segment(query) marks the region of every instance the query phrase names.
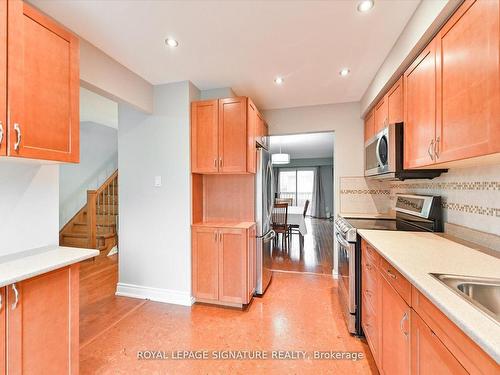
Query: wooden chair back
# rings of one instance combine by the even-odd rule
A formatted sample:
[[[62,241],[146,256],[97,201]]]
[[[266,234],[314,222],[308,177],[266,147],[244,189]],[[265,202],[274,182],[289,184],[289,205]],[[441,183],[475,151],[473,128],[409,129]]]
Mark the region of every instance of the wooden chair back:
[[[282,230],[280,229],[286,230],[288,225],[287,226],[288,212],[288,203],[276,203],[274,206],[272,213],[272,219],[273,229],[276,230]]]
[[[304,207],[303,215],[305,218],[310,202],[309,200],[306,200]]]
[[[291,206],[293,203],[293,198],[276,198],[275,201],[276,204],[281,203],[286,203]]]

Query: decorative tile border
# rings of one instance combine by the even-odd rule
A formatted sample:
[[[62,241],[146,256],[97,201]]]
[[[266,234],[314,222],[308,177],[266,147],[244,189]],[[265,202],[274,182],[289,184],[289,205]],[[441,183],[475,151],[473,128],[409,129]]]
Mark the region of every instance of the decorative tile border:
[[[390,195],[390,190],[382,189],[342,189],[341,191],[340,189],[340,194],[346,194],[357,195],[361,194],[378,195]]]
[[[391,183],[390,186],[391,189],[416,189],[439,190],[462,190],[485,191],[500,191],[500,181],[474,181],[466,182],[468,181],[460,182],[433,182],[430,181],[426,182],[403,182]]]
[[[464,204],[449,202],[442,202],[442,207],[445,209],[472,214],[476,214],[496,217],[500,218],[500,208],[486,207],[481,206],[477,205]]]

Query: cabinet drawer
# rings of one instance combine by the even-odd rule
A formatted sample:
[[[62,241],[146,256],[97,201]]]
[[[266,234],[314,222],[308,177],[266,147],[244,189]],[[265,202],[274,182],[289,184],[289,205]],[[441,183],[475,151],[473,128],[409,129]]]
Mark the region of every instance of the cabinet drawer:
[[[391,265],[385,259],[381,257],[380,264],[380,272],[384,277],[394,288],[398,293],[405,301],[411,307],[411,284]]]
[[[366,262],[368,264],[373,264],[374,266],[378,266],[379,262],[380,256],[376,250],[365,241],[363,239],[362,244],[362,262]]]
[[[371,350],[373,356],[378,366],[379,366],[379,341],[380,341],[377,315],[375,314],[376,309],[372,309],[366,302],[363,297],[362,324],[362,328],[369,346]]]

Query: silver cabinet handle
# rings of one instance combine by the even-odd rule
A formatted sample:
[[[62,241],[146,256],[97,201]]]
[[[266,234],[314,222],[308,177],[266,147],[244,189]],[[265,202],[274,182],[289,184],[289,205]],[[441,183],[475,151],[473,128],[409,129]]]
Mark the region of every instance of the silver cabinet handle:
[[[1,291],[0,292],[0,311],[2,310],[3,304],[3,295]]]
[[[403,334],[405,337],[407,339],[409,335],[408,332],[404,331],[403,326],[404,321],[408,319],[408,314],[409,313],[405,312],[400,322],[400,329]]]
[[[12,284],[12,289],[14,293],[15,297],[15,300],[11,307],[12,310],[15,310],[18,304],[19,300],[19,295],[18,291],[16,287],[16,284]]]
[[[218,165],[217,164],[217,158],[215,158],[214,161],[214,166],[216,169]]]
[[[3,139],[3,133],[4,135],[3,128],[3,124],[1,120],[0,123],[0,146],[1,146]]]
[[[219,232],[219,242],[222,242],[222,232]]]
[[[434,139],[432,139],[429,145],[428,149],[428,153],[432,161],[433,160],[434,162],[434,156],[432,152],[433,147],[434,143]]]
[[[219,158],[219,165],[222,169],[223,165],[223,159],[221,158]]]
[[[21,136],[21,131],[20,127],[18,123],[15,123],[14,126],[14,130],[16,131],[17,137],[16,143],[14,145],[14,150],[19,150],[22,134]]]
[[[434,154],[436,158],[436,161],[439,157],[439,146],[440,138],[439,135],[436,139],[434,150]]]
[[[397,276],[393,273],[392,272],[390,269],[387,269],[387,273],[391,278],[396,279],[397,279]]]
[[[216,231],[214,231],[214,241],[217,242],[218,240],[218,232]]]

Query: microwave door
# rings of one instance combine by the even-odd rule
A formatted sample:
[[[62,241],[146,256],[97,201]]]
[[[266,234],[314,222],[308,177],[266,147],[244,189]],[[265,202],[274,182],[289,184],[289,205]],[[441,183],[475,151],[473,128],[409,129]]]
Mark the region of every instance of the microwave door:
[[[375,175],[379,173],[379,159],[377,155],[377,150],[378,140],[377,136],[366,143],[365,148],[365,176]]]

